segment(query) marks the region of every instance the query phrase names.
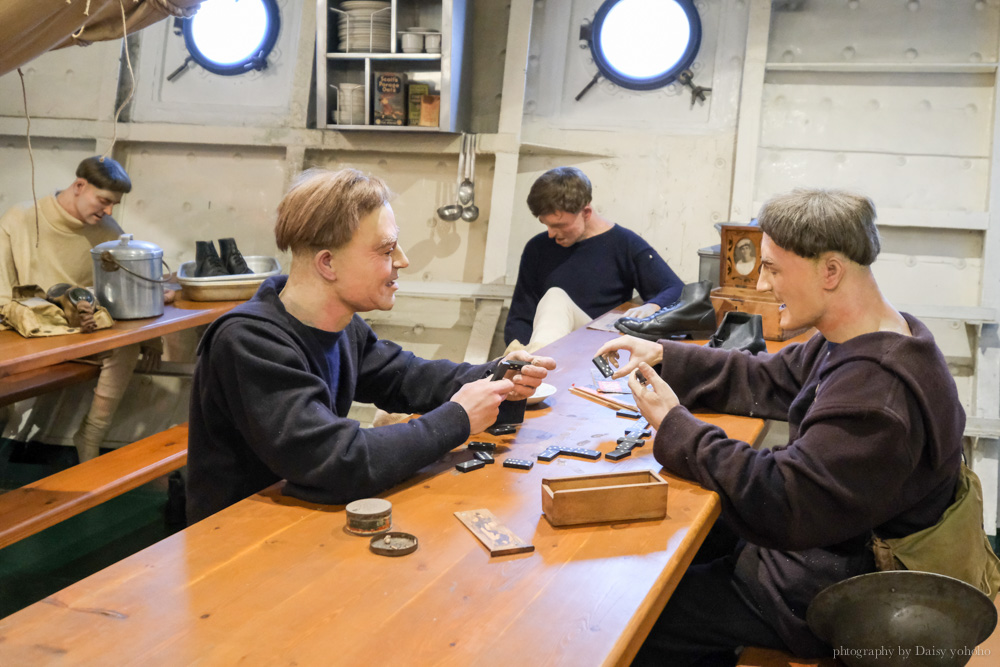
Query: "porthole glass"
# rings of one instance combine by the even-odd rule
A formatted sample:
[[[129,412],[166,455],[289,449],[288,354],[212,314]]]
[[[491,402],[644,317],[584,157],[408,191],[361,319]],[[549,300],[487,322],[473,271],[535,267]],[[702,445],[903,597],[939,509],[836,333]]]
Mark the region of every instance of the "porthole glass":
[[[205,0],[192,18],[184,21],[183,32],[186,45],[194,61],[209,71],[223,75],[237,75],[248,71],[266,69],[267,57],[275,45],[280,27],[279,11],[275,0]]]
[[[690,0],[605,0],[597,12],[591,25],[589,41],[595,63],[603,76],[622,87],[638,90],[649,90],[662,87],[676,79],[678,74],[689,67],[696,57],[701,42],[701,25],[699,15]]]

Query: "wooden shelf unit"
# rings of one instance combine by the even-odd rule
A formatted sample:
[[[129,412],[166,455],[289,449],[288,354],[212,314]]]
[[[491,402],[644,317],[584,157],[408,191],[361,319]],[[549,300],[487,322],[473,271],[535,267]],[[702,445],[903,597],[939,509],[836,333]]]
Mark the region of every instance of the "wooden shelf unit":
[[[462,74],[464,67],[467,24],[467,0],[391,0],[390,52],[346,52],[337,50],[337,13],[331,10],[340,6],[340,0],[317,0],[316,97],[316,128],[321,129],[420,132],[458,132],[467,125],[467,107],[461,94]],[[374,125],[372,119],[373,91],[375,72],[405,73],[408,82],[428,83],[434,93],[441,96],[439,124],[435,127]],[[337,94],[330,90],[341,84],[359,84],[363,87],[364,109],[362,121],[340,126],[336,121]],[[441,35],[440,53],[403,53],[400,44],[400,35],[416,26],[429,31],[439,31]]]

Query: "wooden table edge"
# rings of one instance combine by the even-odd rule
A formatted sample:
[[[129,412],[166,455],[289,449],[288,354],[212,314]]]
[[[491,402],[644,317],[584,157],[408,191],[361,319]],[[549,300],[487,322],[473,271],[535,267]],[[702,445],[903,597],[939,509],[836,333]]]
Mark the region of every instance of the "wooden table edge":
[[[709,491],[710,497],[709,501],[691,523],[696,530],[687,534],[676,550],[680,557],[676,567],[665,569],[658,578],[634,616],[623,630],[603,665],[618,665],[626,667],[632,662],[656,621],[659,617],[703,542],[721,514],[721,502],[717,493]]]

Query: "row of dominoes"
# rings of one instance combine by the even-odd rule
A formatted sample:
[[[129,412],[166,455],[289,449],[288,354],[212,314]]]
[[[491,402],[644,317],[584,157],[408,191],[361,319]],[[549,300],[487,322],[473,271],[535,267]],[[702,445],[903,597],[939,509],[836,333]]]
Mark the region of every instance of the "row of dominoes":
[[[625,430],[625,435],[617,439],[617,445],[614,451],[605,454],[605,459],[617,461],[627,457],[631,455],[633,449],[644,446],[646,438],[650,437],[651,433],[648,422],[645,419],[635,425],[635,427]]]
[[[481,468],[488,464],[493,464],[495,460],[496,443],[478,441],[474,441],[467,444],[467,449],[473,452],[473,458],[469,460],[456,464],[456,468],[461,472],[467,472]],[[508,457],[502,461],[504,467],[528,470],[533,466],[533,462],[526,459]]]
[[[628,457],[636,447],[642,447],[651,435],[648,422],[643,419],[633,427],[625,430],[625,435],[617,439],[617,447],[612,451],[603,455],[605,459],[616,461]],[[473,441],[466,446],[474,454],[472,459],[456,464],[456,468],[461,472],[467,472],[478,469],[495,462],[496,443]],[[601,452],[589,448],[559,445],[548,446],[537,457],[539,461],[549,462],[561,455],[574,456],[590,460],[601,459]],[[507,457],[503,462],[503,466],[527,470],[534,466],[531,460]]]

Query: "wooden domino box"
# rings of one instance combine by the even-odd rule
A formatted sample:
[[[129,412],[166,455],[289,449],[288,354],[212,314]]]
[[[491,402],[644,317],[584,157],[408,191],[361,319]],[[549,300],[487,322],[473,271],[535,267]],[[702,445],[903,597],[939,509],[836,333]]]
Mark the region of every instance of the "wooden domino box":
[[[542,509],[548,521],[554,526],[561,526],[587,523],[625,521],[644,519],[660,519],[666,516],[668,482],[656,473],[649,470],[577,476],[542,480]]]

